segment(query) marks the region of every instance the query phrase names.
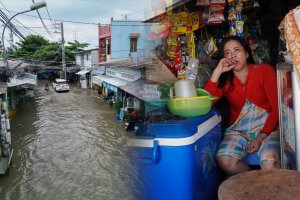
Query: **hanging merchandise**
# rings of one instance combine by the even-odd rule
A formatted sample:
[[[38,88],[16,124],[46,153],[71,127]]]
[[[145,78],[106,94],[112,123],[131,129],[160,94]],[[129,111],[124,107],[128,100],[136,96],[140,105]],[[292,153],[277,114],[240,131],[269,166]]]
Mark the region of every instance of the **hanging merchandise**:
[[[216,55],[218,51],[215,39],[213,38],[215,37],[210,37],[206,43],[205,44],[206,53],[210,56],[214,56]]]
[[[212,71],[207,63],[201,63],[200,65],[199,63],[197,74],[195,81],[195,86],[198,88],[203,88],[206,83],[210,78],[212,74]]]
[[[196,5],[197,6],[209,6],[210,2],[210,0],[197,0]]]
[[[185,69],[184,69],[177,71],[177,78],[180,79],[185,79],[186,77],[186,73]]]
[[[208,34],[205,26],[204,28],[200,29],[200,37],[197,42],[197,44],[196,51],[198,60],[199,58],[199,63],[207,63],[207,64],[211,63],[211,58],[207,53],[204,42],[208,40]]]
[[[179,13],[173,13],[171,17],[172,21],[172,27],[171,29],[173,33],[186,33],[187,31],[188,20],[188,16],[189,16],[187,12],[181,12]]]
[[[192,31],[191,33],[187,33],[187,42],[188,50],[189,58],[194,58],[196,57],[195,48],[195,39],[194,34]],[[189,61],[190,60],[186,61],[189,62]]]
[[[200,20],[200,12],[193,12],[189,14],[188,27],[187,32],[191,32],[199,29],[200,25],[202,28],[204,25],[205,24],[201,21]]]
[[[213,23],[211,24],[219,23],[223,23],[225,20],[224,16],[224,12],[226,4],[225,0],[212,0],[210,1],[209,10],[209,14],[208,23]]]
[[[242,13],[243,7],[243,3],[246,2],[242,0],[236,1],[232,1],[228,0],[228,12],[229,30],[229,35],[234,35],[242,37],[244,37],[244,22]]]
[[[269,56],[270,54],[268,46],[268,43],[266,41],[260,40],[262,41],[257,41],[258,47],[252,52],[254,61],[258,64],[267,63],[270,61],[270,56]]]
[[[186,79],[193,80],[191,81],[195,82],[197,75],[198,70],[199,60],[195,58],[194,58],[190,59],[190,60],[186,68]]]

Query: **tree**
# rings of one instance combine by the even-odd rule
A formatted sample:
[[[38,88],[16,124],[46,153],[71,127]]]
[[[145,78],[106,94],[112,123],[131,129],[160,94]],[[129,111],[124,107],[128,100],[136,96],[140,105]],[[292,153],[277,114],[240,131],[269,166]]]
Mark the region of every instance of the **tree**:
[[[31,59],[32,54],[33,54],[37,51],[44,46],[49,44],[49,41],[43,37],[38,35],[30,35],[26,37],[24,41],[22,41],[15,43],[20,47],[16,49],[16,51],[11,54],[10,57],[16,58]]]
[[[85,47],[86,47],[90,44],[86,43],[80,43],[79,41],[75,40],[73,41],[75,42],[70,42],[66,43],[69,44],[65,46],[65,49],[66,61],[75,61],[75,53],[79,51],[83,51]]]
[[[36,63],[41,63],[45,65],[61,65],[61,63],[62,57],[60,49],[61,50],[60,44],[56,42],[53,42],[43,46],[36,51],[30,56],[31,60],[32,61]]]
[[[46,65],[62,65],[62,55],[61,44],[57,42],[51,42],[46,39],[42,36],[36,35],[30,35],[25,38],[25,40],[17,43],[19,46],[13,53],[8,56],[14,58],[19,58],[28,60],[34,62],[38,63],[42,63]],[[75,61],[75,53],[82,50],[90,44],[86,43],[81,43],[75,39],[74,42],[68,42],[65,48],[65,53],[66,63],[71,63]]]

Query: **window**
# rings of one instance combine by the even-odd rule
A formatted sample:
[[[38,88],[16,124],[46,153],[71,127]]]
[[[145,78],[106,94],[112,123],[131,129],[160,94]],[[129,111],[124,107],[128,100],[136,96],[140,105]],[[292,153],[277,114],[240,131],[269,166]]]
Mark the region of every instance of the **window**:
[[[130,39],[130,52],[137,52],[137,44],[138,38],[133,37],[131,38]]]
[[[106,42],[106,49],[107,55],[110,55],[111,54],[111,50],[110,39],[107,39]]]

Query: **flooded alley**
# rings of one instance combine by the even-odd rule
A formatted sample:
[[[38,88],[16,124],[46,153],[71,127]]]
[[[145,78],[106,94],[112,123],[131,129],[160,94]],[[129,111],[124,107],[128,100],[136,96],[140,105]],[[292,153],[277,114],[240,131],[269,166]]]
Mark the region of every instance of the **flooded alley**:
[[[0,176],[0,199],[26,199],[30,200],[39,199],[106,199],[138,199],[135,183],[136,176],[135,171],[130,164],[126,149],[126,133],[123,122],[117,121],[115,112],[104,100],[99,97],[96,91],[88,89],[83,90],[72,84],[70,92],[64,93],[55,93],[52,88],[49,92],[44,92],[42,86],[35,90],[33,96],[22,99],[14,116],[11,120],[12,146],[14,153],[12,160],[12,165],[9,169],[9,175]]]

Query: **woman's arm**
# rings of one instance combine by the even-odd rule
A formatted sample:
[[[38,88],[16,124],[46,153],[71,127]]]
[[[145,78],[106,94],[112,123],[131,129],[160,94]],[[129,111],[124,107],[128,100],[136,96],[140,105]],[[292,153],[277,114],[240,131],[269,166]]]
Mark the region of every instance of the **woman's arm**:
[[[217,66],[214,70],[210,79],[206,84],[204,87],[204,89],[208,91],[211,95],[219,97],[218,98],[218,99],[213,101],[213,104],[217,102],[223,95],[223,90],[217,87],[219,79],[222,73],[229,71],[233,68],[232,62],[225,58],[222,58],[219,62]]]

